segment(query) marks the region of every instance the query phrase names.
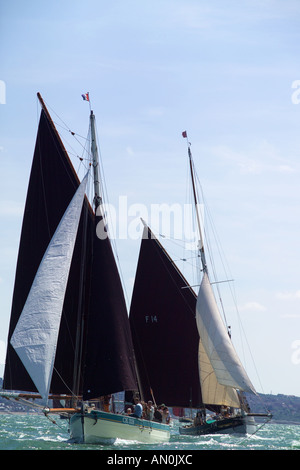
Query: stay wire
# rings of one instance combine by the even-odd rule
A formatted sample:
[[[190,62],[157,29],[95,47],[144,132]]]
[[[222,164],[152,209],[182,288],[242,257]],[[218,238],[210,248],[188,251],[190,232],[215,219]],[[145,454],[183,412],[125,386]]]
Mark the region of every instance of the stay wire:
[[[237,444],[240,445],[244,444],[244,442],[251,438],[261,429],[273,418],[271,417],[267,419],[266,420],[262,425],[257,428],[255,432],[248,435],[241,441]]]

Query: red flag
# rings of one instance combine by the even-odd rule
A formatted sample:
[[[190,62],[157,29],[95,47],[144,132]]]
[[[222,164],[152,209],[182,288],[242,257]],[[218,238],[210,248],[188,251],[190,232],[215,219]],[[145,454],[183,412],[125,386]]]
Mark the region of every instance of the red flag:
[[[183,138],[187,138],[187,133],[188,132],[184,131],[182,133]]]

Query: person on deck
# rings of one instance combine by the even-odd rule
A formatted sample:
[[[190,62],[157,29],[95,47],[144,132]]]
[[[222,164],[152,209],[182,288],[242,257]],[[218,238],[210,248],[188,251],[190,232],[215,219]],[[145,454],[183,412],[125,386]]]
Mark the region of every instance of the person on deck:
[[[140,418],[142,418],[143,408],[140,399],[137,397],[135,397],[134,400],[135,404],[134,413],[129,416]]]
[[[170,422],[170,416],[168,408],[165,406],[162,410],[162,423],[167,424],[171,423]]]
[[[194,426],[204,425],[203,424],[202,412],[198,411],[195,418],[194,419]]]
[[[145,415],[145,419],[152,420],[153,420],[154,416],[154,407],[152,401],[148,401],[146,406]]]

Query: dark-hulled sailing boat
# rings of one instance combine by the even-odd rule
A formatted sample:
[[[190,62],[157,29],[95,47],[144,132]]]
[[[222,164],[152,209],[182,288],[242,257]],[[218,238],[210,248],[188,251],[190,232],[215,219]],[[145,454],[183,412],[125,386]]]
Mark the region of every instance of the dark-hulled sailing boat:
[[[228,433],[237,432],[254,433],[256,428],[254,416],[249,409],[244,392],[256,393],[254,388],[241,363],[234,349],[228,332],[220,316],[208,275],[208,268],[206,262],[200,217],[197,211],[197,218],[199,233],[199,256],[201,260],[203,274],[198,296],[194,292],[175,264],[149,228],[145,226],[141,246],[130,311],[130,322],[134,346],[137,355],[138,369],[144,371],[139,375],[144,394],[150,395],[150,390],[158,401],[166,400],[171,407],[198,408],[197,417],[193,424],[180,427],[180,433],[196,435],[215,433]],[[194,171],[190,145],[188,145],[188,152],[194,199],[196,211],[198,208],[195,186]],[[216,412],[213,419],[206,419],[206,409]]]
[[[3,389],[2,395],[12,398],[41,398],[45,406],[44,413],[59,412],[69,413],[71,439],[80,442],[98,442],[120,438],[145,442],[159,442],[170,439],[169,426],[137,418],[89,407],[91,400],[106,400],[114,393],[126,390],[138,390],[135,367],[135,359],[126,306],[119,274],[102,212],[102,195],[100,191],[98,154],[95,133],[95,117],[92,110],[90,115],[91,163],[94,179],[94,194],[93,209],[85,194],[89,174],[80,182],[42,98],[37,94],[42,107],[24,214],[17,265],[9,331]],[[49,409],[48,399],[69,400],[70,406],[61,410]],[[8,390],[25,392],[7,393]]]

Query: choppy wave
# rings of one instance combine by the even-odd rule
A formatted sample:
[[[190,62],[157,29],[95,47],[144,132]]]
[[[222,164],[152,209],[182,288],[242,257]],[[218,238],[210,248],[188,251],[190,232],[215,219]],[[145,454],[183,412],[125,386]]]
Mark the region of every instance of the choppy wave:
[[[68,420],[57,420],[57,426],[41,415],[27,414],[22,415],[8,414],[1,414],[0,419],[0,450],[24,450],[28,449],[37,450],[80,450],[99,449],[116,451],[120,450],[170,450],[174,451],[203,450],[300,450],[300,426],[269,423],[263,427],[253,436],[231,435],[189,436],[179,435],[177,426],[173,425],[170,442],[159,445],[146,445],[119,439],[111,446],[73,444],[69,442],[68,427]]]

